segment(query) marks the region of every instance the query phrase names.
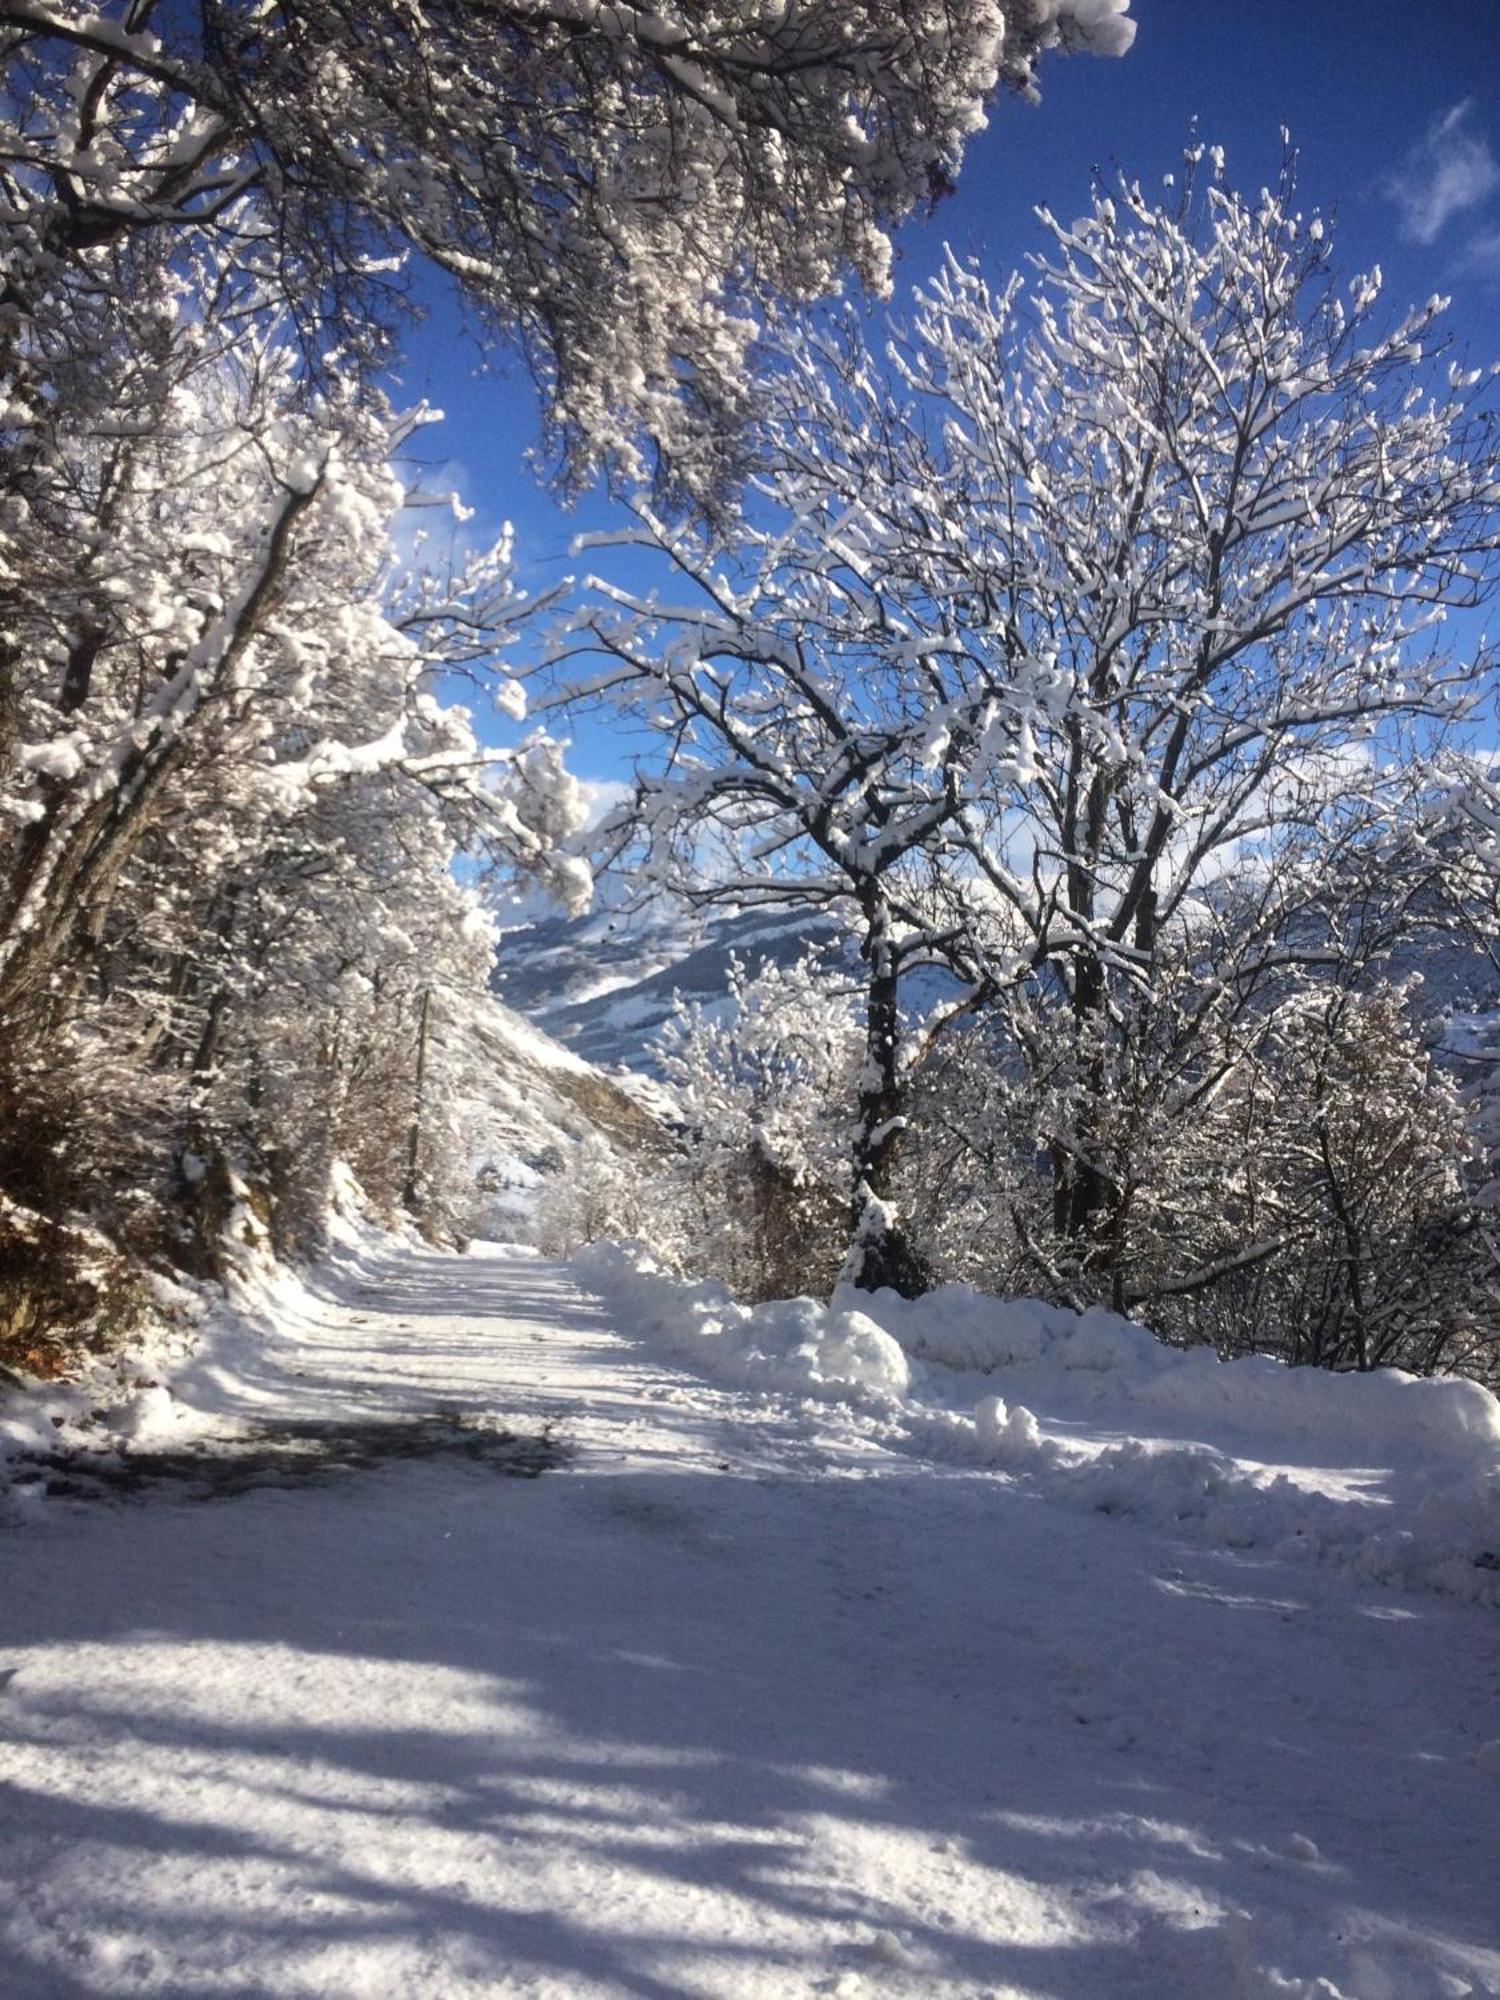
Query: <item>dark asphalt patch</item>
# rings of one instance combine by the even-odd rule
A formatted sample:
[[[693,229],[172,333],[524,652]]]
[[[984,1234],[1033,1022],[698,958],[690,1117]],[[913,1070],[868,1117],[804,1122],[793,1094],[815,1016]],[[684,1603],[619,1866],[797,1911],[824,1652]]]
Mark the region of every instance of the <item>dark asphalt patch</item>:
[[[446,1412],[426,1417],[291,1422],[252,1427],[176,1449],[65,1450],[13,1460],[12,1483],[19,1488],[41,1486],[49,1498],[86,1500],[168,1498],[188,1500],[226,1500],[254,1490],[320,1483],[402,1461],[456,1459],[503,1477],[531,1479],[567,1464],[572,1452],[549,1425],[531,1433],[508,1430],[489,1420]]]

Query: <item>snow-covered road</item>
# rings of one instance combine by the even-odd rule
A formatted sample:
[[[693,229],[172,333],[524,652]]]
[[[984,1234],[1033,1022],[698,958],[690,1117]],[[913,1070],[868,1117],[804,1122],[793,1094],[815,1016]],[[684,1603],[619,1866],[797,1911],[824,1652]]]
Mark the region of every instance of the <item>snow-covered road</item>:
[[[449,1996],[985,1996],[1406,2000],[1500,1992],[1500,1774],[1479,1747],[1500,1734],[1500,1633],[1493,1611],[1358,1583],[1056,1502],[991,1470],[893,1452],[830,1406],[714,1388],[613,1334],[604,1309],[538,1260],[367,1251],[330,1269],[316,1293],[287,1293],[263,1344],[209,1349],[178,1385],[212,1425],[416,1417],[456,1408],[534,1433],[551,1424],[572,1458],[534,1481],[450,1454],[200,1501],[151,1490],[115,1501],[50,1502],[0,1540],[0,1995],[9,2000],[95,1995]]]

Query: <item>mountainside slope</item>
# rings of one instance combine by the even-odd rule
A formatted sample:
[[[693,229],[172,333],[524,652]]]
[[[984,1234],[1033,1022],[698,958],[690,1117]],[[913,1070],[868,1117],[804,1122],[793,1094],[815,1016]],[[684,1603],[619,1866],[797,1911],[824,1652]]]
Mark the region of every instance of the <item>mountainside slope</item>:
[[[731,962],[738,958],[752,974],[768,961],[789,966],[811,946],[834,942],[839,933],[830,922],[800,913],[764,911],[716,912],[697,917],[681,912],[626,914],[606,909],[582,918],[548,917],[502,934],[494,990],[507,1005],[536,1022],[565,1046],[598,1066],[652,1069],[652,1038],[683,1004],[727,1005]]]
[[[752,976],[766,962],[790,966],[811,948],[836,949],[843,934],[835,921],[808,911],[716,909],[697,915],[665,907],[628,914],[604,908],[583,917],[547,916],[504,931],[493,981],[498,998],[573,1052],[604,1069],[655,1070],[654,1042],[661,1029],[685,1005],[728,1007],[731,963],[738,959]],[[1433,935],[1409,940],[1383,972],[1399,981],[1417,980],[1415,1014],[1434,1023],[1472,1015],[1487,1019],[1500,1008],[1500,969],[1461,940]],[[954,990],[943,974],[930,969],[908,977],[906,1003],[921,1013]]]
[[[508,1140],[518,1157],[560,1165],[559,1144],[599,1135],[626,1151],[648,1149],[659,1142],[659,1128],[646,1110],[601,1070],[511,1008],[491,999],[474,1013],[472,1027],[476,1040],[493,1063],[485,1109],[499,1137]]]

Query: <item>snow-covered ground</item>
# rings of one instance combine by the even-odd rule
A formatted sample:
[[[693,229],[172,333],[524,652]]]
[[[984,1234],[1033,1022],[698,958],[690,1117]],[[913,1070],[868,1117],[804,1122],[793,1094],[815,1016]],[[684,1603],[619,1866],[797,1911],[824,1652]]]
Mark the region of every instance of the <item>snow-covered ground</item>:
[[[512,1251],[456,1258],[372,1243],[347,1246],[314,1283],[268,1294],[262,1325],[222,1322],[164,1392],[146,1390],[108,1422],[162,1479],[98,1497],[16,1501],[0,1541],[0,1992],[9,2000],[95,1995],[447,1996],[1048,1996],[1048,2000],[1425,2000],[1500,1990],[1500,1629],[1460,1576],[1361,1557],[1380,1517],[1389,1547],[1433,1524],[1433,1494],[1468,1493],[1448,1554],[1462,1565],[1493,1450],[1483,1404],[1418,1385],[1288,1388],[1260,1369],[1234,1409],[1206,1365],[1149,1367],[1117,1327],[1048,1325],[947,1300],[948,1353],[888,1306],[877,1325],[788,1306],[746,1321],[606,1257],[571,1272]],[[217,1463],[255,1436],[269,1456],[234,1487],[166,1478],[195,1442]],[[556,1441],[563,1462],[533,1480],[476,1446],[504,1431]],[[318,1438],[372,1435],[391,1424],[389,1460],[354,1471],[321,1462]],[[270,1449],[281,1432],[309,1446],[307,1470]],[[1329,1560],[1300,1559],[1297,1509]],[[1278,1532],[1231,1532],[1269,1507]]]

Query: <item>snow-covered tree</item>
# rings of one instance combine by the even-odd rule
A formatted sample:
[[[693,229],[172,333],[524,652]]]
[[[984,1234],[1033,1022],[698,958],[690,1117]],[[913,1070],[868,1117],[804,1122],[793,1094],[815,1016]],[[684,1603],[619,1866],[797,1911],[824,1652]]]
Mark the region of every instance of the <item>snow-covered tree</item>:
[[[489,1063],[472,1030],[472,1011],[482,1007],[495,941],[476,894],[453,878],[455,846],[438,806],[395,769],[352,776],[296,816],[264,826],[265,846],[212,885],[214,900],[231,907],[212,950],[213,922],[195,923],[197,991],[176,999],[165,1024],[186,1055],[183,1153],[265,1189],[280,1242],[301,1247],[319,1239],[336,1161],[350,1167],[375,1212],[388,1221],[406,1215],[436,1236],[461,1230],[471,1148],[466,1126]]]
[[[1273,1011],[1252,1061],[1237,1066],[1226,1089],[1206,1109],[1195,1143],[1179,1148],[1178,1195],[1163,1187],[1152,1229],[1157,1260],[1180,1271],[1183,1245],[1169,1249],[1172,1235],[1187,1236],[1204,1271],[1223,1267],[1214,1286],[1166,1279],[1156,1310],[1169,1327],[1179,1301],[1188,1311],[1181,1330],[1282,1354],[1291,1362],[1329,1367],[1397,1365],[1424,1373],[1457,1363],[1492,1372],[1499,1271],[1467,1178],[1475,1137],[1457,1085],[1413,1026],[1410,995],[1386,983],[1362,992],[1311,986]]]
[[[927,664],[898,631],[879,633],[880,608],[852,600],[839,578],[809,570],[796,554],[783,570],[778,535],[744,526],[744,554],[763,549],[765,569],[732,582],[709,545],[687,529],[674,533],[645,501],[636,504],[643,530],[703,591],[702,606],[674,609],[618,591],[567,624],[560,651],[606,657],[600,673],[571,683],[563,701],[613,701],[662,739],[665,754],[637,776],[635,794],[600,830],[605,849],[629,855],[638,881],[705,903],[793,905],[844,919],[856,939],[862,971],[865,1055],[856,1080],[857,1110],[848,1128],[851,1233],[861,1242],[859,1265],[868,1283],[917,1292],[926,1276],[890,1206],[890,1182],[901,1134],[907,1046],[899,996],[905,973],[935,956],[928,910],[931,852],[956,804],[948,758],[927,754]]]
[[[401,560],[406,492],[391,463],[421,417],[398,416],[368,384],[331,366],[312,392],[288,320],[247,281],[223,325],[207,312],[216,273],[210,261],[134,243],[96,253],[109,284],[95,317],[57,319],[46,396],[12,403],[0,447],[9,500],[0,515],[5,683],[0,715],[0,1092],[30,1133],[51,1131],[77,1165],[72,1194],[140,1252],[199,1255],[234,1177],[259,1187],[285,1240],[306,1239],[320,1218],[334,1152],[378,1153],[355,1137],[381,1127],[408,1205],[436,1226],[450,1206],[440,1184],[460,1145],[433,1146],[455,1094],[438,1073],[452,1044],[450,995],[484,990],[489,932],[451,870],[461,850],[549,880],[576,902],[587,877],[556,850],[583,819],[583,796],[545,737],[512,754],[481,749],[469,715],[434,692],[459,671],[516,716],[523,705],[500,660],[527,603],[512,583],[509,538],[448,560]],[[3,1191],[31,1211],[47,1191],[20,1158]],[[94,1140],[81,1150],[68,1137],[75,1101]],[[420,1037],[422,998],[440,1031]]]
[[[682,1257],[690,1268],[719,1276],[742,1296],[762,1298],[831,1286],[843,1261],[851,1130],[857,1117],[863,1034],[853,981],[811,953],[787,968],[768,960],[752,978],[741,963],[734,964],[726,1003],[693,1007],[670,1022],[661,1039],[660,1066],[675,1099],[686,1148],[676,1177],[686,1185],[674,1207],[682,1220]]]
[[[447,271],[488,324],[531,359],[574,473],[648,435],[676,473],[707,495],[722,477],[729,430],[741,414],[758,296],[811,299],[848,268],[876,287],[886,283],[890,224],[949,185],[990,96],[1004,83],[1030,92],[1037,55],[1051,44],[1123,53],[1134,29],[1116,0],[821,0],[805,5],[669,0],[647,7],[555,0],[260,4],[223,0],[168,7],[151,0],[5,0],[0,7],[0,99],[8,128],[0,168],[11,214],[28,211],[37,225],[4,266],[6,312],[30,316],[62,275],[86,287],[100,252],[155,232],[183,245],[214,239],[219,264],[253,269],[298,316],[310,359],[379,353],[378,331],[403,304],[402,262],[412,250]]]
[[[1328,956],[1329,885],[1387,865],[1405,841],[1391,812],[1422,789],[1407,771],[1490,685],[1494,658],[1445,645],[1443,615],[1487,594],[1500,544],[1500,437],[1485,375],[1443,352],[1442,301],[1388,316],[1376,272],[1336,282],[1326,224],[1299,211],[1292,174],[1251,201],[1226,187],[1218,155],[1193,152],[1182,184],[1158,203],[1128,181],[1051,234],[1033,286],[1000,286],[951,257],[882,354],[852,312],[792,330],[770,396],[758,504],[733,548],[639,508],[640,529],[690,585],[690,602],[615,594],[591,612],[583,640],[607,661],[581,692],[622,703],[662,730],[664,757],[646,768],[625,831],[678,866],[698,854],[701,892],[825,906],[846,915],[873,964],[868,1153],[899,1130],[898,1066],[882,1055],[903,971],[936,957],[962,981],[968,1003],[1008,1006],[1021,1053],[1051,1064],[1061,1037],[1076,1063],[1043,1141],[1052,1157],[1055,1238],[1064,1261],[1105,1275],[1122,1270],[1123,1187],[1110,1162],[1113,1076],[1156,1046],[1188,1081],[1219,1017],[1244,1010],[1261,981]]]
[[[27,470],[5,550],[13,585],[5,810],[13,831],[0,929],[0,1012],[10,1013],[75,976],[107,928],[111,906],[148,838],[158,841],[189,798],[200,804],[191,869],[200,878],[216,864],[210,829],[290,816],[330,787],[392,767],[473,827],[535,858],[549,845],[539,823],[481,782],[486,765],[462,712],[440,707],[428,690],[434,673],[498,656],[521,605],[510,585],[508,545],[480,552],[457,577],[399,577],[390,530],[404,497],[389,461],[411,428],[369,393],[304,398],[294,355],[274,322],[225,339],[200,321],[198,287],[164,284],[150,305],[153,345],[121,356],[122,395],[113,426],[73,426],[49,410],[46,447]]]
[[[608,1236],[640,1240],[667,1266],[718,1279],[741,1298],[759,1300],[833,1287],[845,1258],[850,1129],[856,1116],[863,1037],[855,981],[823,955],[811,952],[787,967],[768,960],[753,976],[734,960],[727,994],[715,1003],[685,1005],[664,1028],[658,1046],[665,1123],[672,1143],[628,1157],[601,1142],[583,1147],[545,1191],[538,1208],[538,1238],[545,1248],[567,1251]]]
[[[1496,1310],[1500,1289],[1493,1216],[1473,1173],[1482,1141],[1453,1065],[1420,1022],[1420,982],[1399,986],[1377,976],[1300,981],[1239,1021],[1220,1015],[1180,1081],[1181,1101],[1157,1086],[1163,1051],[1120,1036],[1108,1045],[1109,1084],[1096,1141],[1121,1192],[1120,1301],[1172,1342],[1209,1342],[1222,1353],[1267,1352],[1294,1364],[1344,1369],[1394,1365],[1419,1372],[1458,1367],[1491,1379],[1497,1366]],[[950,1037],[920,1078],[911,1109],[914,1132],[900,1184],[919,1243],[941,1273],[1005,1293],[1045,1291],[1081,1307],[1097,1292],[1052,1233],[1052,1190],[1036,1134],[1067,1125],[1080,1066],[1054,1019],[1051,1063],[1033,1047],[1019,1060],[997,1023]]]

